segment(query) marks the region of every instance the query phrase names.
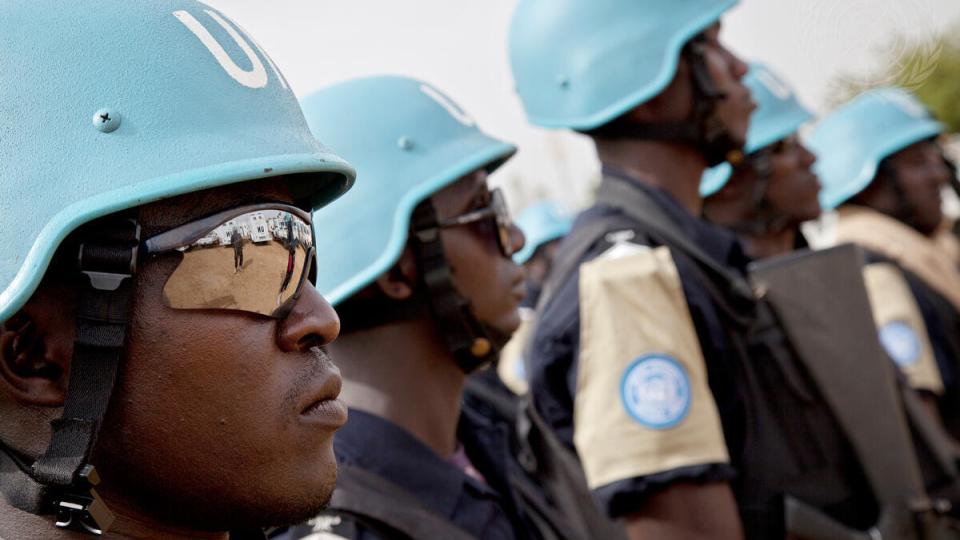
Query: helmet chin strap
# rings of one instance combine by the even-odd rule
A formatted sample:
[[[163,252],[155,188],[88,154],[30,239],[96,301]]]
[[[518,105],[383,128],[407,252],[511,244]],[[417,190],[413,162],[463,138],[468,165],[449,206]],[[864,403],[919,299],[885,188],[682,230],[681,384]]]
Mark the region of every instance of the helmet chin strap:
[[[100,479],[90,460],[115,384],[125,344],[141,229],[135,217],[124,216],[95,223],[82,231],[78,260],[79,271],[83,274],[76,314],[76,332],[67,393],[62,417],[52,422],[52,435],[47,450],[33,463],[0,443],[0,488],[9,503],[20,510],[39,515],[55,514],[57,527],[97,535],[107,532],[115,517],[94,490]]]
[[[686,45],[681,53],[686,60],[690,69],[694,95],[693,100],[693,112],[691,118],[685,121],[642,124],[620,122],[604,127],[604,134],[611,137],[669,141],[681,141],[691,143],[700,149],[709,167],[728,162],[735,166],[743,162],[743,141],[734,137],[727,126],[716,115],[716,104],[727,96],[718,89],[708,71],[704,54],[704,39],[702,35],[694,38]]]
[[[769,155],[762,154],[749,157],[738,167],[747,167],[751,168],[755,176],[751,197],[750,206],[754,211],[752,216],[741,221],[730,225],[729,228],[740,234],[756,236],[780,232],[788,228],[792,222],[790,218],[776,211],[766,195],[772,178],[772,169]]]
[[[427,291],[432,315],[440,333],[461,370],[468,374],[494,360],[508,337],[481,323],[471,312],[469,301],[456,290],[452,280],[452,272],[444,253],[436,211],[431,201],[427,199],[419,204],[414,211],[411,221],[414,254],[416,258],[420,277]]]

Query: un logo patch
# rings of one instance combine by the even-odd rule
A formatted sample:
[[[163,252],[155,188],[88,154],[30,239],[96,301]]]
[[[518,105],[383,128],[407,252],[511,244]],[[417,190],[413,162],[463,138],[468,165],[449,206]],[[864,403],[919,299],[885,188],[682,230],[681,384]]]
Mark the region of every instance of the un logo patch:
[[[921,343],[915,332],[907,323],[900,321],[893,321],[880,328],[879,337],[881,343],[888,354],[896,364],[902,367],[912,365],[919,360],[921,353]]]
[[[689,377],[681,364],[669,356],[661,354],[652,354],[640,357],[627,368],[621,381],[621,396],[624,407],[630,416],[645,427],[652,429],[669,429],[681,423],[688,413],[691,401],[691,393]]]

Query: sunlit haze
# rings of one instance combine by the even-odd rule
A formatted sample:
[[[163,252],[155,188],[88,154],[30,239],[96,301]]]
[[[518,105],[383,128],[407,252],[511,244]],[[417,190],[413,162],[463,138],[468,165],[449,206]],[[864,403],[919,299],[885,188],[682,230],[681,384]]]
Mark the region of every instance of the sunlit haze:
[[[248,30],[273,57],[299,96],[340,80],[363,75],[389,73],[408,75],[427,80],[451,95],[491,134],[512,141],[522,150],[494,179],[505,186],[511,206],[518,211],[538,197],[552,197],[574,208],[585,203],[598,173],[591,145],[576,135],[529,128],[513,89],[507,58],[507,27],[516,0],[417,0],[409,3],[389,0],[207,0]],[[960,1],[950,0],[744,0],[724,20],[723,39],[746,59],[765,61],[794,85],[803,102],[818,112],[825,111],[838,80],[857,80],[877,70],[881,61],[910,44],[926,44],[950,25],[960,23]]]

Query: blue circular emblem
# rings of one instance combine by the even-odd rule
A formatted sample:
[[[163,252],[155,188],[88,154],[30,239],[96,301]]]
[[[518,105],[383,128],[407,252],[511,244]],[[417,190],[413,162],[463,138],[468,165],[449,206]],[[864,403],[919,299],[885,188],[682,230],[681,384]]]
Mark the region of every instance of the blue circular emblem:
[[[516,363],[514,370],[514,374],[519,380],[523,381],[527,381],[527,376],[525,362],[524,358],[519,358]]]
[[[669,356],[660,354],[652,354],[640,357],[627,368],[621,381],[621,396],[624,407],[632,418],[644,426],[653,429],[667,429],[678,425],[687,415],[691,401],[691,393],[689,377],[681,364]]]
[[[921,354],[921,343],[913,328],[903,321],[895,321],[882,326],[879,331],[879,339],[885,350],[898,366],[908,366],[917,362]]]

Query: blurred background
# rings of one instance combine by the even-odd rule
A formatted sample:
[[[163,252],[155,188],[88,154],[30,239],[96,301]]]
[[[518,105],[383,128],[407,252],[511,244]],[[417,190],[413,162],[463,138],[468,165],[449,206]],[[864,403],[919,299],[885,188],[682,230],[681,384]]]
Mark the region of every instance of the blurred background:
[[[591,145],[575,133],[543,131],[529,126],[513,90],[507,54],[507,32],[515,0],[270,0],[205,0],[244,27],[269,52],[299,97],[342,79],[369,74],[390,73],[414,76],[430,82],[451,95],[491,134],[516,143],[522,151],[496,174],[493,182],[503,187],[515,214],[540,198],[554,198],[573,210],[588,204],[600,171]],[[960,0],[744,0],[724,19],[723,40],[745,59],[764,61],[794,85],[803,103],[823,115],[864,88],[896,83],[916,92],[954,132],[960,131]],[[960,144],[953,143],[954,157],[960,157]]]

